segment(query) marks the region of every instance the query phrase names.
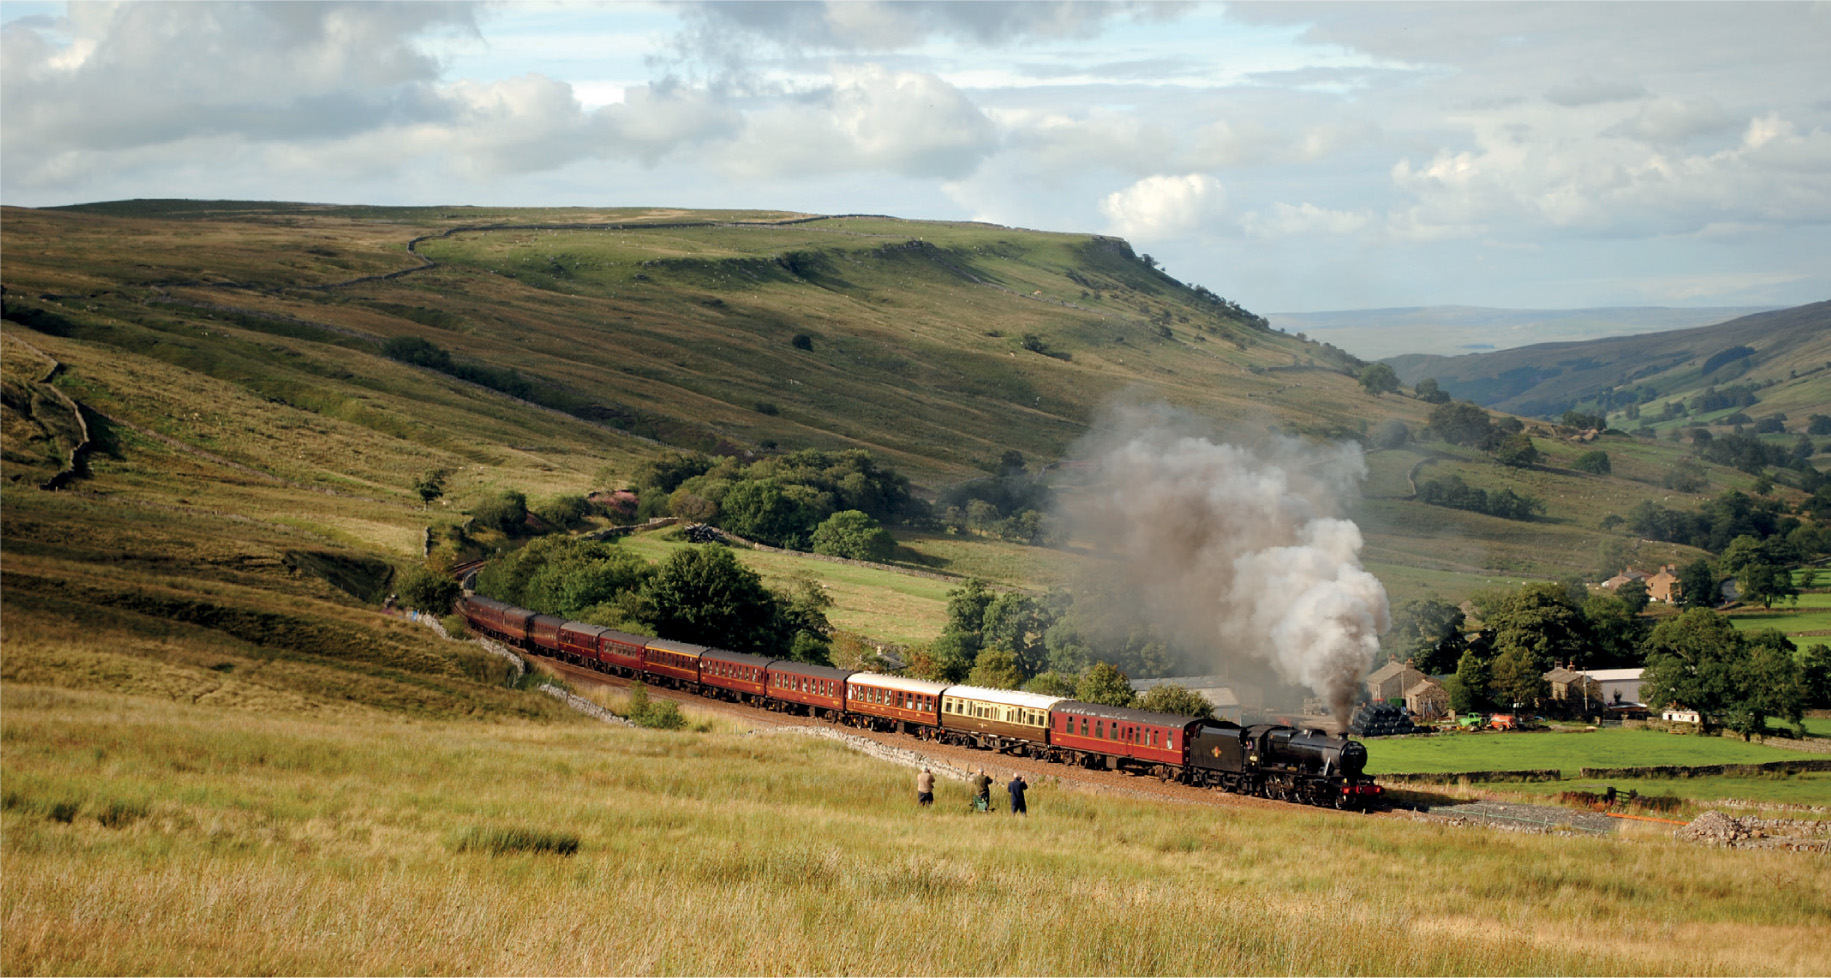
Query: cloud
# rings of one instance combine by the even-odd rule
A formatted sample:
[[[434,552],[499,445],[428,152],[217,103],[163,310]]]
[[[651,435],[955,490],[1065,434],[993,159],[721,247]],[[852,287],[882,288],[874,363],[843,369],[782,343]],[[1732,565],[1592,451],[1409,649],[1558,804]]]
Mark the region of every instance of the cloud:
[[[1225,191],[1217,180],[1204,174],[1190,174],[1179,176],[1157,175],[1148,177],[1105,197],[1099,209],[1109,219],[1112,232],[1127,239],[1150,241],[1181,237],[1196,231],[1218,218],[1225,210]]]
[[[1568,107],[1576,107],[1645,98],[1649,94],[1644,87],[1638,84],[1623,82],[1602,82],[1585,74],[1554,86],[1546,92],[1546,99],[1552,103]]]
[[[720,165],[732,173],[747,176],[821,173],[856,168],[882,170],[909,176],[956,179],[969,174],[998,144],[998,131],[993,122],[959,91],[932,74],[890,71],[880,66],[835,64],[830,87],[795,100],[780,102],[751,114],[743,137],[720,154]]]
[[[1131,18],[1161,18],[1177,16],[1188,4],[1082,0],[947,2],[883,2],[879,0],[844,0],[837,2],[694,3],[688,14],[691,36],[698,44],[727,48],[726,40],[740,38],[744,44],[764,40],[793,50],[892,51],[919,45],[935,37],[982,45],[1003,45],[1035,39],[1086,38],[1098,35],[1110,21]]]
[[[1315,234],[1343,236],[1357,232],[1373,223],[1377,216],[1371,211],[1346,211],[1324,208],[1307,202],[1295,205],[1280,202],[1273,204],[1269,215],[1254,211],[1242,216],[1241,226],[1249,235],[1268,238]]]

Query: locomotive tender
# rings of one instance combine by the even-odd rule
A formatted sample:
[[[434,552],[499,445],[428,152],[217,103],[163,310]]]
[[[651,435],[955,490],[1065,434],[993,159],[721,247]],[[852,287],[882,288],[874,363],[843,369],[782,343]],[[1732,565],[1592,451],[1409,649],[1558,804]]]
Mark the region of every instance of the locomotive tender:
[[[1274,724],[1249,725],[1078,702],[1070,699],[833,668],[716,649],[566,621],[471,594],[458,603],[470,627],[521,648],[606,672],[723,700],[939,742],[1087,767],[1129,771],[1225,791],[1354,810],[1376,801],[1383,790],[1364,774],[1366,748],[1344,735]]]

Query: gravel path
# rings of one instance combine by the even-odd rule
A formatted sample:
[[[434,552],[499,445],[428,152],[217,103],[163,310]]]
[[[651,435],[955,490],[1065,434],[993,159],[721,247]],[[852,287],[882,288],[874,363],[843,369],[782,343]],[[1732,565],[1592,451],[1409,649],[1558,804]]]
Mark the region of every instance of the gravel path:
[[[1602,814],[1559,807],[1495,801],[1476,801],[1449,805],[1432,806],[1427,813],[1431,817],[1456,821],[1470,820],[1519,831],[1602,834],[1614,834],[1621,821]]]

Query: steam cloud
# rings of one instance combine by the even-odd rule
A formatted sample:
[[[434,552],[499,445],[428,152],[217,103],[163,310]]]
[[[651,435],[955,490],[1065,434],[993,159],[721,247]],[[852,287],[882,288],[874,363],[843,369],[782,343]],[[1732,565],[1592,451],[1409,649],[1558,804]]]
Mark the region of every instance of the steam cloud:
[[[1265,661],[1286,681],[1307,685],[1326,701],[1342,726],[1390,620],[1388,599],[1381,583],[1360,566],[1362,540],[1358,526],[1339,516],[1342,502],[1354,496],[1367,471],[1358,444],[1315,445],[1269,433],[1246,445],[1212,442],[1164,407],[1114,410],[1085,446],[1100,468],[1095,485],[1070,511],[1076,534],[1126,561],[1128,594],[1193,650],[1212,650],[1216,667],[1245,658]]]

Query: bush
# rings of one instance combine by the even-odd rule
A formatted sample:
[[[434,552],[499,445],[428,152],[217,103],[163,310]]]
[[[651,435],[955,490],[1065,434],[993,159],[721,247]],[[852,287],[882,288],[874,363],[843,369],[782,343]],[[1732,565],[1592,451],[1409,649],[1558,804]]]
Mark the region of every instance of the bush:
[[[402,605],[414,610],[442,615],[448,615],[461,594],[461,587],[454,579],[422,567],[413,570],[402,578],[396,590]]]
[[[450,614],[439,619],[441,625],[449,636],[454,639],[464,639],[469,637],[468,621],[461,614]]]
[[[456,852],[482,852],[492,856],[508,855],[517,853],[550,854],[566,857],[576,854],[579,848],[579,838],[576,834],[553,832],[523,828],[508,829],[472,827],[459,836],[453,847]]]
[[[1206,698],[1179,684],[1165,683],[1153,687],[1145,692],[1135,704],[1138,709],[1181,716],[1212,718],[1213,706]]]
[[[1584,453],[1572,464],[1576,470],[1597,475],[1609,475],[1613,469],[1607,452],[1597,450]]]
[[[1375,445],[1383,449],[1394,449],[1402,447],[1411,440],[1411,432],[1407,425],[1399,419],[1393,418],[1382,421],[1373,431],[1372,438]]]
[[[525,520],[528,513],[525,494],[510,490],[495,497],[487,498],[473,507],[471,513],[476,525],[511,535],[519,534],[524,528]]]
[[[813,340],[810,334],[801,333],[793,336],[791,340],[791,346],[796,349],[810,352],[813,348]]]
[[[887,560],[894,552],[896,544],[892,535],[867,514],[857,510],[845,510],[836,513],[818,526],[813,533],[812,548],[815,553],[860,560],[875,561]]]
[[[544,522],[556,528],[569,528],[581,523],[592,510],[592,506],[583,495],[561,495],[542,503],[533,510],[534,514]]]
[[[671,730],[685,728],[686,721],[677,704],[670,700],[653,700],[649,696],[643,683],[638,682],[632,685],[627,716],[630,721],[644,728]]]

